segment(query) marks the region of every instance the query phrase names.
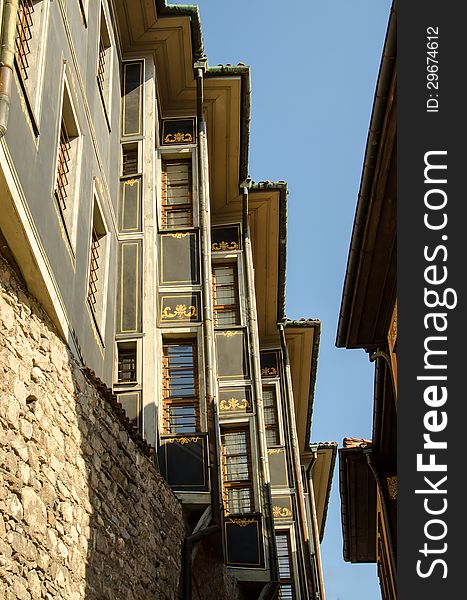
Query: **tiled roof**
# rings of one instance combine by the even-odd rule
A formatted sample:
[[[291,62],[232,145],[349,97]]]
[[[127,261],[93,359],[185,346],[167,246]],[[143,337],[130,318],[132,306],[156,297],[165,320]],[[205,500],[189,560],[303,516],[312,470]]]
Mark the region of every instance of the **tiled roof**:
[[[373,441],[361,438],[346,437],[343,441],[343,447],[346,448],[358,447],[363,448],[370,447],[372,446],[372,442]]]

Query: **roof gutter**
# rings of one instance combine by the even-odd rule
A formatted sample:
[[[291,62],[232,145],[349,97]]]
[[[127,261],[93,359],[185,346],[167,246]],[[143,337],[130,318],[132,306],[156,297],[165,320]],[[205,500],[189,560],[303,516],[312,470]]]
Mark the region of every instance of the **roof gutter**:
[[[336,343],[336,347],[345,347],[347,343],[349,334],[349,326],[353,308],[353,298],[357,277],[367,215],[371,200],[374,174],[380,147],[380,143],[386,112],[387,104],[395,66],[396,58],[396,8],[397,0],[394,0],[391,12],[378,79],[367,141],[362,175],[350,246],[340,311]]]
[[[12,87],[16,32],[16,23],[18,11],[18,0],[4,0],[1,21],[2,28],[0,54],[0,138],[4,136],[7,130]]]

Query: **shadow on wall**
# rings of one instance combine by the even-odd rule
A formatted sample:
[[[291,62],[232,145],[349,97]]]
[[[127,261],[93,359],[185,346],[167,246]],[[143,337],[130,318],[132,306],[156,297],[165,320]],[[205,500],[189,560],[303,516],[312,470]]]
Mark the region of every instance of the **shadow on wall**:
[[[106,390],[98,390],[95,381],[81,369],[57,334],[44,311],[28,293],[19,274],[0,256],[0,514],[0,551],[2,570],[0,597],[10,600],[49,598],[68,600],[160,600],[176,598],[180,571],[180,553],[184,530],[180,504],[157,471],[143,442],[130,434]]]

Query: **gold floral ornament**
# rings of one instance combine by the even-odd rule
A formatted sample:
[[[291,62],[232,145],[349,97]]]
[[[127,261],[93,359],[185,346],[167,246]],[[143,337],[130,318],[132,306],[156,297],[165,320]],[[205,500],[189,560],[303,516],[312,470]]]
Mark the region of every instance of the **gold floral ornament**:
[[[286,507],[282,507],[275,505],[274,505],[272,510],[274,519],[275,518],[286,518],[291,517],[292,513],[291,510]]]
[[[241,410],[245,410],[249,409],[251,405],[248,399],[245,398],[241,399],[232,398],[228,399],[222,399],[220,402],[220,409],[226,411],[230,410],[232,411]]]
[[[392,500],[396,500],[397,498],[398,487],[397,483],[397,476],[388,476],[387,479],[387,483],[389,496]]]
[[[173,233],[167,234],[171,237],[179,239],[184,238],[189,235],[190,235],[190,232],[176,232],[178,233]]]
[[[177,304],[173,310],[171,306],[167,306],[163,309],[162,314],[162,319],[177,319],[182,320],[194,318],[197,318],[198,314],[197,307],[191,305],[187,308],[186,304]]]
[[[241,332],[233,330],[228,330],[226,331],[220,331],[219,334],[225,337],[232,337],[239,334]]]
[[[222,251],[237,250],[239,249],[239,245],[238,243],[234,241],[230,242],[221,241],[220,243],[216,242],[212,243],[212,250],[217,251]]]
[[[271,448],[273,449],[268,449],[268,454],[270,455],[283,453],[284,451],[284,449],[282,448]]]
[[[227,523],[231,524],[235,524],[241,527],[245,527],[251,524],[256,523],[255,519],[230,519]]]
[[[132,186],[139,182],[139,179],[131,178],[133,179],[124,180],[124,184],[127,185]]]
[[[261,375],[264,376],[276,376],[277,374],[277,369],[274,367],[265,367],[261,369]]]
[[[193,138],[191,134],[190,133],[176,132],[178,133],[171,134],[167,134],[164,139],[164,143],[188,143],[193,142]]]
[[[190,443],[194,443],[198,442],[201,438],[199,437],[195,437],[189,438],[185,437],[181,437],[179,438],[170,438],[166,439],[166,442],[171,443],[178,443],[184,445]]]

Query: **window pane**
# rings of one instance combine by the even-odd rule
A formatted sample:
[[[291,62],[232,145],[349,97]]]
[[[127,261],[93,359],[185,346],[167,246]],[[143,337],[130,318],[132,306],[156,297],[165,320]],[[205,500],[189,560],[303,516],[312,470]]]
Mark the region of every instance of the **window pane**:
[[[220,326],[240,325],[239,297],[238,290],[238,282],[236,264],[228,265],[213,265],[213,287],[214,303],[215,325]]]
[[[174,342],[163,346],[163,385],[164,405],[163,416],[165,433],[173,434],[194,433],[199,430],[199,402],[196,355],[196,346],[193,342],[187,344]]]
[[[276,393],[275,388],[269,387],[265,387],[263,390],[263,408],[266,430],[266,439],[268,447],[279,445],[280,441],[278,419]]]
[[[282,532],[276,531],[276,543],[279,569],[280,591],[279,598],[284,599],[295,599],[292,566],[291,547],[290,542],[289,533],[284,531]]]
[[[123,176],[132,175],[138,173],[138,146],[136,145],[125,144],[123,147],[123,155],[122,172]]]
[[[28,79],[29,57],[31,50],[31,44],[34,14],[34,4],[32,0],[19,0],[18,7],[17,28],[16,42],[16,55],[21,73],[24,79]]]
[[[249,488],[230,488],[227,492],[227,508],[229,513],[243,513],[252,512],[252,490]]]
[[[236,481],[249,480],[250,475],[249,470],[248,460],[246,456],[227,456],[225,466],[226,481]]]
[[[254,512],[251,461],[249,442],[249,432],[246,430],[239,431],[223,431],[222,436],[223,472],[225,513],[229,514],[234,513]]]
[[[170,433],[178,434],[187,433],[192,433],[196,432],[196,424],[197,422],[195,406],[193,405],[171,405],[169,408],[169,423]]]
[[[163,228],[178,228],[191,227],[193,223],[192,189],[191,170],[192,168],[191,161],[163,161],[162,166],[162,224]]]
[[[194,367],[194,362],[193,347],[191,344],[186,346],[178,345],[165,346],[166,368],[166,380],[168,395],[172,398],[194,396],[196,392],[196,385]]]
[[[135,382],[136,380],[136,345],[132,345],[132,347],[125,348],[118,344],[118,383]]]
[[[268,429],[266,431],[266,439],[267,447],[271,447],[274,446],[279,445],[280,441],[276,430],[272,430]]]
[[[280,585],[280,589],[279,596],[280,600],[293,600],[294,597],[292,585],[288,584],[282,584]]]

